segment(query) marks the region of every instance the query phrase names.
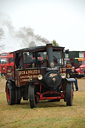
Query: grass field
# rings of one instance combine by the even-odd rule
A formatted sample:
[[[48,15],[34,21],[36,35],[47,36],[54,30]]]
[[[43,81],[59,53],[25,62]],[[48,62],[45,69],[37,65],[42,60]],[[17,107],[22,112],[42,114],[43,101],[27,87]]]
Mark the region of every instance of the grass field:
[[[75,92],[74,90],[74,95],[73,106],[66,106],[66,103],[62,100],[59,102],[49,102],[43,101],[38,104],[37,108],[31,109],[30,109],[28,101],[24,101],[22,100],[20,105],[15,105],[9,106],[6,101],[5,90],[5,82],[7,82],[3,79],[1,79],[0,86],[0,128],[85,128],[85,78],[81,79],[78,79],[79,91],[80,92]]]

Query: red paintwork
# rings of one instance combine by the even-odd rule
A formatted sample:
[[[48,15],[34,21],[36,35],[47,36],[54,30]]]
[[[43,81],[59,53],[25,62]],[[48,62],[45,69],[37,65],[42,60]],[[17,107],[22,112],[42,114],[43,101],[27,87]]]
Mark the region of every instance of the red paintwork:
[[[75,70],[78,72],[78,75],[84,75],[85,73],[85,59],[83,59],[82,64],[83,65],[79,65],[81,66]]]
[[[3,57],[4,61],[6,58],[7,62],[5,63],[0,63],[0,70],[1,74],[6,74],[7,68],[9,66],[14,66],[14,62],[9,63],[9,58],[13,58],[13,54],[10,54],[6,52],[2,53],[0,55],[0,61]]]
[[[55,91],[57,92],[52,91],[48,91],[43,93],[37,92],[37,94],[40,98],[38,99],[43,100],[50,100],[53,99],[51,100],[56,99],[64,99],[65,92],[62,92],[62,93]],[[46,97],[43,95],[48,94],[55,94],[53,93],[58,94],[61,96],[54,97],[50,96],[52,97]]]
[[[84,53],[84,59],[85,57],[85,51]]]

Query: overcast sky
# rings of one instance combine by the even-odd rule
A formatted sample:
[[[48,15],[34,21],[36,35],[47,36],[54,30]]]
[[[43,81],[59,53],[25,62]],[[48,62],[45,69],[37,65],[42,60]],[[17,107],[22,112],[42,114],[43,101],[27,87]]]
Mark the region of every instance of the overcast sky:
[[[33,29],[34,33],[37,34],[50,41],[55,40],[60,46],[64,46],[66,49],[75,50],[85,50],[85,0],[0,0],[0,12],[8,16],[10,19],[15,29],[18,29],[25,26],[25,27],[29,27]]]

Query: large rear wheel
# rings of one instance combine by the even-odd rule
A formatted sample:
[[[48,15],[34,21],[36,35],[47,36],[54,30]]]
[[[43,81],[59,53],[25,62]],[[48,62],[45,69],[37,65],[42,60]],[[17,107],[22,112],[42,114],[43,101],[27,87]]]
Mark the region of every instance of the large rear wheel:
[[[66,105],[68,106],[72,106],[73,96],[73,91],[72,84],[71,83],[67,83],[66,96]]]
[[[35,90],[35,86],[33,85],[29,85],[29,89],[28,93],[29,95],[29,99],[30,107],[32,108],[36,107],[36,101]]]
[[[7,102],[10,106],[11,105],[15,104],[15,88],[14,90],[11,84],[11,82],[8,82],[6,85],[6,94]]]

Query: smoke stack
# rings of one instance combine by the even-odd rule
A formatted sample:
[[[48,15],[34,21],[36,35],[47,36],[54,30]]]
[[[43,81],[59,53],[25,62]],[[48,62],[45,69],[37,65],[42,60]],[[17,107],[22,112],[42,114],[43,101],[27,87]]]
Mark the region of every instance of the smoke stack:
[[[52,44],[47,44],[47,48],[48,58],[48,66],[52,68],[54,67],[53,56],[53,48]]]

